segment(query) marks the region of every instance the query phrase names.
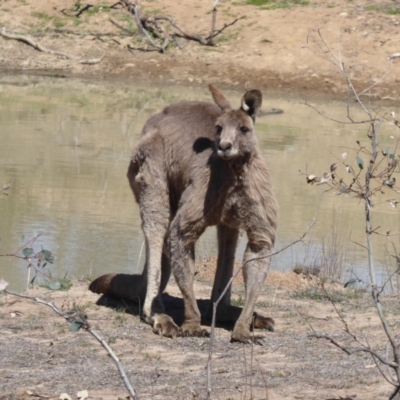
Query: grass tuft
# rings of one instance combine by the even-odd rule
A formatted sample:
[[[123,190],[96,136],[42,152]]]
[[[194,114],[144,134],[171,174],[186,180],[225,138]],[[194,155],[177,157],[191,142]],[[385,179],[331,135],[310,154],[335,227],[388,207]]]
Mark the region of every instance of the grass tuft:
[[[255,6],[259,6],[264,9],[274,9],[289,8],[300,5],[301,6],[305,6],[309,5],[309,1],[307,0],[246,0],[246,4],[255,5]]]

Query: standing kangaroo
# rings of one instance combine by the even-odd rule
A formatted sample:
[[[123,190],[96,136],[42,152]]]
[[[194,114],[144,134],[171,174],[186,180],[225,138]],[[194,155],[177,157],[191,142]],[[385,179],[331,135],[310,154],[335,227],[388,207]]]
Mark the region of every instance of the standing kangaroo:
[[[195,243],[208,226],[216,225],[218,236],[218,260],[208,316],[212,316],[212,305],[219,297],[232,276],[239,231],[246,231],[248,241],[244,256],[245,303],[243,309],[231,305],[231,290],[227,291],[218,306],[217,319],[222,322],[235,322],[231,340],[242,342],[259,341],[264,336],[251,334],[251,326],[273,330],[274,321],[253,311],[266,278],[270,262],[270,254],[275,241],[277,225],[277,206],[268,170],[258,147],[254,129],[255,117],[261,106],[262,96],[260,91],[252,90],[245,93],[242,99],[240,108],[236,110],[220,91],[210,84],[209,89],[216,104],[200,102],[183,102],[171,105],[149,119],[144,126],[138,143],[134,149],[128,171],[129,182],[139,206],[146,245],[146,262],[143,274],[130,280],[128,276],[112,274],[104,275],[91,283],[90,289],[95,292],[130,298],[137,296],[144,298],[143,314],[146,322],[153,326],[153,332],[169,337],[180,335],[195,336],[208,334],[201,328],[201,317],[193,290]],[[171,268],[184,300],[184,322],[180,329],[166,313],[161,296],[169,280]]]

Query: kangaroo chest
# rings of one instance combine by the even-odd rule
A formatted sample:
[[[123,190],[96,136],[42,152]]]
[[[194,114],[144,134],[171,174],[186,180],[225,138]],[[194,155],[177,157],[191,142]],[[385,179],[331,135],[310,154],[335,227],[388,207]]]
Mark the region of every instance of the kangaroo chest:
[[[212,192],[212,198],[210,202],[207,202],[210,207],[206,207],[205,213],[210,224],[221,224],[221,223],[236,229],[244,228],[248,225],[251,214],[251,210],[254,200],[249,195],[247,185],[239,179],[235,179],[233,182],[226,181],[213,187]]]

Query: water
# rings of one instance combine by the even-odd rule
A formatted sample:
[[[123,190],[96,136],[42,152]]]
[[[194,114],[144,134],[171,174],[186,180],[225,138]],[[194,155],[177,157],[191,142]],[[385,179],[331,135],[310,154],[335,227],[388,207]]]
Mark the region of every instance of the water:
[[[31,238],[41,234],[34,244],[35,251],[45,248],[54,252],[55,262],[50,269],[54,276],[67,275],[74,278],[94,277],[107,272],[138,272],[144,260],[139,260],[143,241],[138,211],[125,176],[131,150],[146,119],[166,105],[177,100],[211,100],[207,88],[175,87],[133,87],[128,84],[91,82],[19,76],[0,78],[0,187],[11,185],[7,195],[0,193],[0,254],[13,253]],[[346,274],[351,270],[366,278],[366,259],[363,214],[363,205],[356,200],[324,192],[324,187],[309,186],[300,172],[318,175],[328,171],[331,164],[340,160],[341,154],[357,148],[356,139],[367,144],[366,127],[357,125],[341,125],[323,118],[310,108],[300,104],[300,99],[291,99],[265,94],[264,108],[282,108],[285,114],[262,116],[257,120],[257,132],[264,155],[270,167],[280,207],[280,222],[277,249],[299,238],[315,218],[316,224],[303,242],[276,256],[273,261],[273,269],[290,270],[297,264],[315,265],[338,259],[341,251]],[[28,275],[25,261],[13,257],[0,257],[0,276],[10,282],[10,288],[20,290],[26,286]],[[380,279],[385,277],[394,264],[393,247],[399,247],[398,236],[391,237],[393,243],[383,236],[375,236],[375,241]],[[398,212],[385,201],[374,207],[374,217],[382,231],[400,232]],[[323,112],[334,118],[345,120],[346,110],[344,103],[325,101],[315,105]],[[386,123],[380,146],[394,148],[399,133],[395,126]],[[215,252],[214,230],[209,229],[197,248],[199,255]],[[238,104],[242,93],[227,91],[227,95]],[[244,237],[236,255],[240,259],[245,241]],[[339,174],[346,176],[342,166]]]

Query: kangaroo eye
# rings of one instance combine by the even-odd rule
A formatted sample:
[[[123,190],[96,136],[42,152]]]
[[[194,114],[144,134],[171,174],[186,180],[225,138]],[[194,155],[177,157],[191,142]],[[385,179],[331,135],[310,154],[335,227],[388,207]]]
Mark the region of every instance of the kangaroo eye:
[[[240,129],[240,130],[243,134],[247,134],[245,133],[249,132],[250,129],[249,128],[245,126],[241,126]]]
[[[222,130],[222,126],[220,125],[216,125],[216,132],[217,134],[221,134]]]

